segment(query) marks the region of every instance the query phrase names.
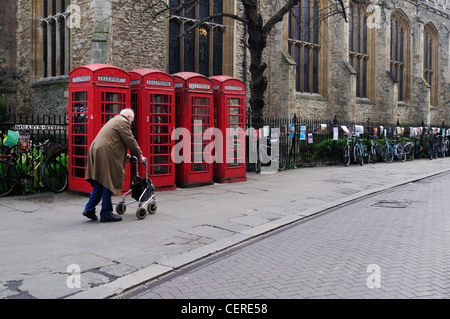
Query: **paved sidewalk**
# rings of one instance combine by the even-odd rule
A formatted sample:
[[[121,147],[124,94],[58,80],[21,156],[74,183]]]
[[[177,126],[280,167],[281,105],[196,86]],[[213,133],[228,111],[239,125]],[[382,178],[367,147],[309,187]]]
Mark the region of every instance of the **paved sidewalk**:
[[[155,215],[148,215],[143,221],[135,217],[136,204],[129,205],[121,223],[103,223],[91,221],[81,215],[88,198],[70,193],[56,194],[50,193],[0,198],[0,298],[108,298],[125,290],[206,256],[274,229],[349,201],[399,185],[408,183],[450,170],[450,158],[433,160],[422,159],[404,163],[353,165],[347,167],[343,165],[289,170],[270,175],[248,173],[248,182],[217,184],[203,187],[157,192],[158,210]],[[118,203],[119,198],[115,197],[112,202]]]

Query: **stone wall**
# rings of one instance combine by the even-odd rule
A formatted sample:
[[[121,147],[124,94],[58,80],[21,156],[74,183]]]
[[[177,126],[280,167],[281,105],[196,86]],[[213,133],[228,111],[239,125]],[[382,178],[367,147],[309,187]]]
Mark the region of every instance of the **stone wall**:
[[[0,65],[0,76],[2,76],[2,82],[0,82],[0,98],[6,102],[8,108],[8,112],[14,112],[17,104],[16,99],[17,84],[10,76],[17,73],[16,64],[16,55],[17,45],[15,36],[17,28],[16,11],[17,13],[17,3],[14,1],[0,0],[0,4],[2,8],[0,12],[0,54],[1,52],[0,58],[6,59],[4,63]],[[7,46],[8,47],[7,51],[3,52]]]
[[[356,74],[348,62],[348,25],[340,15],[332,15],[323,23],[327,30],[326,40],[321,46],[326,52],[324,62],[326,66],[326,83],[323,95],[295,93],[295,67],[288,53],[287,29],[288,25],[287,17],[271,31],[264,57],[268,66],[266,73],[268,81],[265,115],[273,117],[296,117],[331,119],[335,115],[340,119],[364,122],[370,117],[371,121],[394,123],[398,120],[406,123],[411,122],[440,123],[444,121],[450,123],[450,17],[450,8],[446,9],[441,4],[437,5],[431,0],[423,3],[417,12],[415,2],[404,0],[401,7],[411,27],[411,92],[408,104],[398,102],[398,85],[389,73],[390,19],[391,9],[384,12],[388,18],[383,24],[383,28],[375,29],[375,40],[374,99],[356,99]],[[163,15],[153,22],[148,18],[149,12],[142,13],[146,1],[106,0],[72,0],[80,9],[80,27],[70,29],[71,38],[70,57],[71,69],[90,63],[106,63],[128,70],[139,68],[152,68],[167,71],[168,41],[168,27],[167,16]],[[17,22],[17,71],[27,75],[18,86],[18,112],[38,112],[42,111],[65,112],[67,107],[67,77],[41,79],[41,70],[36,69],[36,54],[40,49],[33,46],[34,37],[40,33],[39,17],[34,14],[36,0],[17,0]],[[431,21],[439,32],[439,105],[430,105],[430,90],[423,78],[423,25]],[[227,23],[226,32],[231,32],[234,37],[227,44],[227,52],[232,52],[232,57],[227,56],[230,66],[223,67],[227,75],[243,79],[244,48],[242,42],[245,33],[241,22]],[[260,2],[265,21],[278,10],[278,2],[266,0]],[[226,0],[227,9],[238,14],[242,11],[242,4],[238,1]],[[251,84],[249,73],[246,81],[249,88]],[[248,66],[251,57],[247,54]]]
[[[415,2],[405,1],[399,6],[411,28],[410,54],[411,58],[410,97],[407,104],[398,101],[398,85],[389,73],[390,43],[390,16],[394,9],[385,11],[386,18],[375,31],[375,94],[372,100],[356,98],[356,84],[355,73],[347,63],[348,57],[348,25],[341,16],[337,15],[330,16],[325,23],[328,27],[328,37],[325,50],[328,50],[328,87],[325,95],[309,94],[294,92],[295,99],[288,99],[289,116],[295,114],[300,117],[313,118],[331,118],[335,115],[340,119],[362,122],[367,120],[394,123],[398,120],[404,123],[420,123],[423,119],[426,124],[439,124],[443,121],[450,122],[449,115],[450,87],[449,64],[450,5],[447,9],[441,1],[437,4],[430,0],[427,5],[424,1],[417,11]],[[282,63],[275,58],[281,55],[282,41],[286,41],[288,25],[285,21],[280,29],[281,35],[273,36],[267,51],[270,52],[269,67],[267,71],[269,84],[266,102],[267,106],[265,114],[269,116],[283,115],[287,113],[279,109],[280,101],[287,100],[279,94],[287,94],[282,89],[286,84],[286,78],[295,81],[295,68],[286,69],[282,67]],[[423,68],[421,64],[423,59],[423,30],[425,23],[433,22],[439,34],[439,105],[430,105],[429,87],[423,80]]]

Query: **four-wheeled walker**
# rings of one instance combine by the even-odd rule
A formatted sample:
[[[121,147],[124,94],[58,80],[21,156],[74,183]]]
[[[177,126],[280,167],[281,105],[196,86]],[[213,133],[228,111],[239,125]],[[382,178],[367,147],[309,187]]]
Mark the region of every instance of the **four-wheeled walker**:
[[[141,220],[146,217],[147,213],[152,214],[156,213],[157,207],[157,202],[155,196],[155,187],[149,177],[148,170],[148,164],[147,160],[143,163],[146,168],[146,174],[145,179],[139,175],[138,163],[139,164],[137,157],[131,155],[130,162],[135,162],[136,170],[136,176],[132,180],[130,189],[122,195],[121,201],[119,203],[116,207],[116,211],[119,215],[125,213],[127,205],[134,204],[132,203],[138,202],[138,208],[136,211],[136,217]],[[131,197],[135,200],[125,203],[127,197],[131,192]]]

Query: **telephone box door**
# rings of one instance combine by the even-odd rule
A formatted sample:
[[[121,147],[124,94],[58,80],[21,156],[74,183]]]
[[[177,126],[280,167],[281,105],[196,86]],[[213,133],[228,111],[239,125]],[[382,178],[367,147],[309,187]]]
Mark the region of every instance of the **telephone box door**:
[[[221,150],[216,150],[216,161],[214,167],[214,181],[219,182],[231,182],[246,181],[246,162],[245,164],[246,148],[245,142],[246,140],[245,132],[246,126],[246,107],[245,86],[243,82],[234,78],[226,76],[216,76],[210,78],[213,82],[214,93],[215,119],[215,125],[222,133],[223,140]]]
[[[150,125],[148,138],[149,156],[149,173],[156,187],[162,189],[173,189],[175,184],[175,179],[174,164],[171,158],[171,152],[173,144],[171,136],[174,125],[173,93],[155,92],[157,91],[147,90],[147,96]]]
[[[213,184],[213,161],[208,146],[212,145],[213,135],[207,132],[213,128],[213,114],[214,108],[212,90],[212,82],[207,78],[200,74],[189,72],[182,72],[172,75],[175,79],[175,87],[176,127],[189,133],[189,136],[183,136],[175,145],[175,154],[180,149],[176,146],[181,145],[182,160],[176,159],[176,184],[182,187],[188,187]]]
[[[174,128],[175,115],[174,102],[175,98],[173,77],[168,74],[158,70],[152,69],[139,69],[130,71],[131,79],[131,93],[133,101],[132,106],[136,114],[137,138],[144,155],[148,160],[148,172],[145,172],[145,167],[141,165],[139,172],[141,176],[148,174],[157,190],[166,190],[175,189],[175,164],[171,158],[171,152],[173,145],[171,134]]]

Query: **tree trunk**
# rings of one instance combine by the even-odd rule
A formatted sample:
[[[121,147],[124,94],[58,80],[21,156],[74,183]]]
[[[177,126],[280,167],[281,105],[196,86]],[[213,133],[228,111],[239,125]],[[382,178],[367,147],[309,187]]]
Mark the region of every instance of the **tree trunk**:
[[[258,7],[258,1],[254,0],[245,0],[243,1],[248,29],[248,47],[250,52],[251,64],[250,62],[251,87],[250,104],[252,112],[252,119],[254,124],[261,123],[263,119],[264,99],[264,95],[267,85],[267,80],[264,74],[267,67],[266,63],[263,62],[262,57],[263,52],[267,44],[267,37],[264,33],[263,26],[263,20]]]

